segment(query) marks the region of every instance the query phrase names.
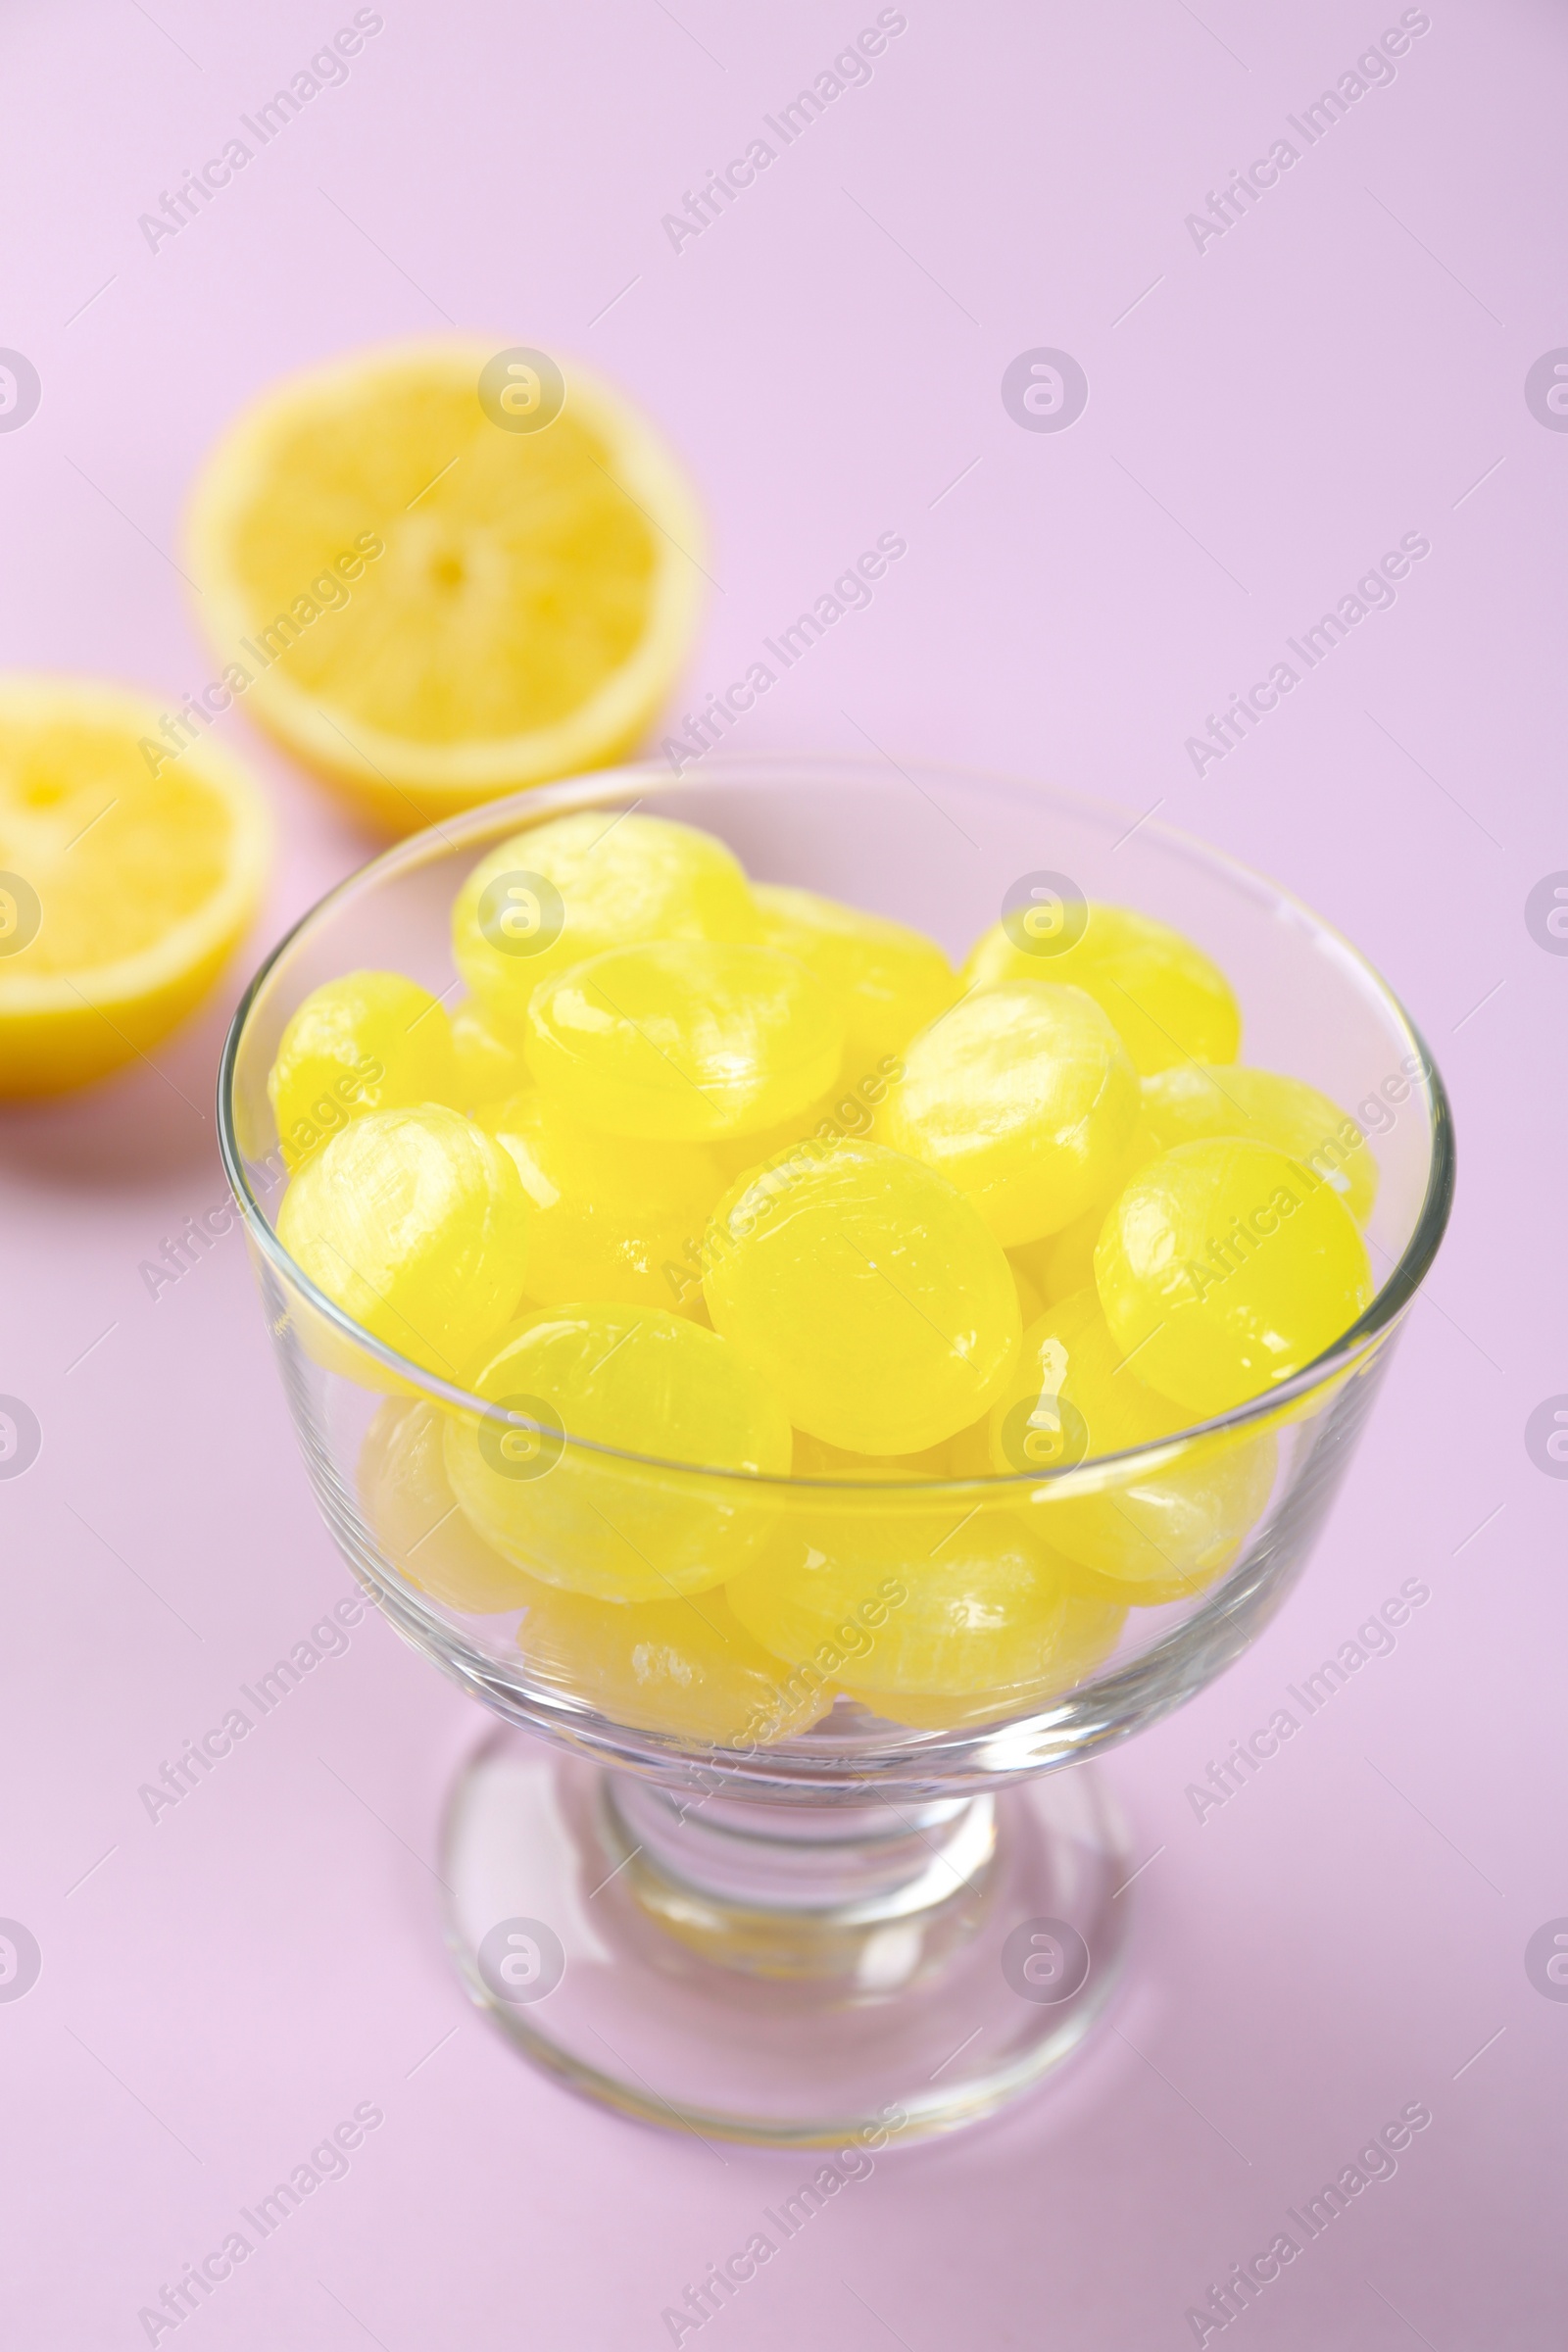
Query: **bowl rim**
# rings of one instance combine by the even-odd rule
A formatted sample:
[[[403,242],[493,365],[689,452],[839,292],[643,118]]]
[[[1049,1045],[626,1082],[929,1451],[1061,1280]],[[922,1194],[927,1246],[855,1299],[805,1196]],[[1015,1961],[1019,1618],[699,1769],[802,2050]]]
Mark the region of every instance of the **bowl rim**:
[[[1408,1080],[1416,1099],[1425,1086],[1431,1111],[1425,1195],[1406,1244],[1360,1316],[1332,1346],[1294,1375],[1245,1402],[1155,1440],[1060,1467],[926,1479],[861,1479],[757,1472],[672,1460],[565,1435],[563,1452],[593,1456],[676,1480],[734,1483],[746,1490],[859,1494],[888,1506],[901,1499],[1014,1494],[1066,1480],[1098,1485],[1108,1469],[1134,1464],[1153,1471],[1191,1446],[1268,1420],[1346,1375],[1392,1332],[1413,1299],[1441,1246],[1452,1207],[1456,1163],[1451,1105],[1438,1065],[1402,1003],[1369,959],[1301,899],[1241,860],[1179,828],[1145,816],[1131,822],[1248,893],[1289,912],[1350,964],[1405,1036],[1424,1075]],[[627,811],[658,793],[690,789],[683,770],[647,759],[531,786],[435,821],[367,859],[323,893],[281,935],[257,968],[236,1005],[220,1054],[217,1084],[218,1131],[224,1172],[252,1241],[274,1270],[339,1335],[394,1377],[393,1395],[410,1392],[446,1409],[554,1438],[561,1434],[449,1382],[377,1340],[320,1290],[285,1249],[252,1185],[234,1122],[234,1079],[248,1020],[274,971],[297,942],[351,895],[369,892],[386,876],[481,840],[490,844],[577,809],[624,800]],[[911,782],[903,763],[854,753],[767,751],[704,759],[693,782],[719,791],[830,772],[885,782],[889,766]],[[1054,800],[1102,827],[1129,814],[1107,800],[1038,779],[924,758],[908,762],[933,779],[987,788],[1030,806]]]

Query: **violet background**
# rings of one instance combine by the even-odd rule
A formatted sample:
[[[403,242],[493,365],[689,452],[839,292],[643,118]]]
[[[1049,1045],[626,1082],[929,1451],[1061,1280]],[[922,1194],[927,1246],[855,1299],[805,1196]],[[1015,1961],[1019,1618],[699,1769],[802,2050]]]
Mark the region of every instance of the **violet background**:
[[[1242,1664],[1107,1764],[1146,1854],[1130,1989],[1057,2082],[971,2134],[883,2157],[702,2332],[740,2348],[1172,2347],[1194,2339],[1183,2313],[1411,2100],[1434,2124],[1246,2315],[1252,2352],[1561,2344],[1567,2011],[1526,1981],[1526,1938],[1567,1909],[1560,1581],[1567,1491],[1526,1456],[1526,1416],[1568,1383],[1562,1248],[1564,961],[1526,933],[1526,893],[1568,860],[1561,708],[1568,444],[1526,410],[1526,368],[1568,337],[1562,258],[1568,25],[1547,0],[1432,0],[1430,32],[1237,226],[1199,255],[1183,220],[1400,17],[1386,0],[931,6],[711,229],[674,253],[660,221],[877,14],[845,1],[623,0],[595,11],[384,0],[384,31],[180,236],[149,252],[136,220],[350,19],[347,4],[14,0],[0,28],[5,342],[39,368],[43,405],[0,449],[5,662],[122,676],[174,699],[211,674],[176,569],[180,502],[200,453],[268,379],[340,349],[445,326],[581,353],[647,404],[696,469],[712,514],[714,593],[688,691],[718,688],[884,529],[910,553],[736,729],[735,746],[887,747],[1065,780],[1223,844],[1321,908],[1376,961],[1423,1026],[1454,1093],[1463,1167],[1455,1222],[1307,1579]],[[349,1589],[309,1494],[237,1237],[153,1301],[137,1264],[223,1192],[209,1102],[223,1021],[251,960],[368,845],[237,712],[224,730],[268,781],[283,835],[272,904],[218,1003],[157,1060],[91,1095],[0,1117],[0,1384],[39,1415],[42,1456],[0,1490],[0,1909],[39,1938],[41,1979],[0,2013],[0,2328],[18,2345],[136,2345],[139,2310],[363,2100],[385,2125],[177,2333],[208,2347],[658,2346],[662,2311],[809,2172],[810,2162],[646,2132],[583,2105],[519,2063],[466,2003],[443,1957],[430,1866],[439,1802],[479,1724],[464,1700],[373,1622],[156,1827],[136,1789]],[[1183,742],[1408,531],[1433,554],[1240,748],[1198,778]],[[1433,1598],[1253,1783],[1200,1825],[1183,1790],[1411,1575]],[[1006,363],[1037,344],[1077,356],[1092,396],[1068,433],[1020,431],[999,397]]]

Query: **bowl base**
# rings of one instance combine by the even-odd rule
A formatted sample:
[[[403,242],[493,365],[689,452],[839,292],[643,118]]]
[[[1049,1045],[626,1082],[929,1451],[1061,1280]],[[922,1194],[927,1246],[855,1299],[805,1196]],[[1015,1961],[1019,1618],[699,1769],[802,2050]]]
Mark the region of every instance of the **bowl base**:
[[[991,1795],[934,1802],[868,1793],[855,1805],[806,1806],[704,1794],[609,1772],[505,1728],[488,1738],[460,1775],[448,1812],[444,1863],[448,1938],[468,1991],[526,2056],[582,2093],[641,2119],[713,2139],[856,2150],[948,2131],[986,2115],[1032,2084],[1075,2048],[1111,1990],[1124,1951],[1131,1858],[1117,1812],[1094,1768],[1080,1764]]]

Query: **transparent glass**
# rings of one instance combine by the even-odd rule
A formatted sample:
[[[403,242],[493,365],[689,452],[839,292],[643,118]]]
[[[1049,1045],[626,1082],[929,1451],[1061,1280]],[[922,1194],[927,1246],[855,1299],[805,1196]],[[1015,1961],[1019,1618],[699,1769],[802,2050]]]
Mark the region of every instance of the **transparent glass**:
[[[448,1936],[471,1993],[539,2064],[623,2110],[710,2134],[821,2145],[950,2128],[1008,2098],[1071,2050],[1113,1986],[1125,1944],[1134,1860],[1089,1757],[1179,1705],[1236,1657],[1279,1606],[1310,1551],[1404,1314],[1444,1234],[1454,1167],[1443,1082],[1393,994],[1346,942],[1277,887],[1170,831],[1042,786],[891,760],[776,758],[612,770],[496,803],[395,847],[326,897],[271,954],[238,1008],[220,1072],[220,1128],[306,1462],[325,1520],[360,1584],[398,1632],[501,1719],[460,1778],[447,1818]],[[285,1181],[266,1082],[285,1022],[312,989],[356,967],[395,967],[454,1003],[450,906],[463,877],[496,844],[566,810],[636,808],[699,824],[727,840],[756,879],[803,885],[928,930],[958,959],[1029,876],[1159,916],[1195,939],[1226,972],[1244,1009],[1244,1059],[1305,1080],[1360,1120],[1379,1161],[1371,1306],[1327,1355],[1265,1396],[1155,1446],[1083,1462],[1046,1439],[1011,1475],[753,1478],[615,1453],[488,1406],[381,1346],[312,1287],[273,1230]],[[1020,1553],[1054,1576],[1051,1618],[931,1648],[930,1606],[992,1624],[997,1576]],[[800,1560],[830,1564],[788,1609],[771,1603]],[[868,1114],[853,1088],[835,1115],[853,1133]]]

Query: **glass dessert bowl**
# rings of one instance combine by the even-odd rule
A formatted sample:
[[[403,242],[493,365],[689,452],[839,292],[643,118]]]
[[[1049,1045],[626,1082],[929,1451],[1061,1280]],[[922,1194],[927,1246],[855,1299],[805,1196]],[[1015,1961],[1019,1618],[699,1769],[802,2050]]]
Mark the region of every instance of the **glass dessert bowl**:
[[[304,1453],[324,1519],[356,1577],[397,1630],[498,1717],[452,1791],[443,1858],[448,1938],[470,1994],[527,2054],[575,2087],[637,2116],[717,2136],[822,2146],[945,2130],[992,2110],[1072,2050],[1112,1989],[1126,1949],[1136,1857],[1090,1758],[1201,1690],[1273,1615],[1305,1560],[1449,1210],[1454,1159],[1443,1084],[1401,1007],[1352,949],[1276,887],[1176,835],[1050,789],[934,767],[783,757],[603,772],[491,805],[399,845],[328,895],[272,953],[237,1011],[220,1072],[220,1128]],[[1020,1293],[1039,1279],[1025,1370],[969,1430],[919,1454],[856,1453],[783,1429],[787,1467],[707,1468],[587,1439],[539,1393],[537,1330],[516,1324],[515,1370],[449,1378],[388,1343],[373,1287],[358,1315],[278,1238],[284,1185],[321,1139],[278,1116],[269,1082],[301,1005],[346,974],[396,972],[451,1003],[453,902],[481,858],[566,814],[597,811],[609,829],[634,808],[716,835],[756,881],[815,891],[921,928],[956,956],[995,924],[1049,968],[1085,903],[1136,907],[1193,938],[1236,991],[1248,1068],[1289,1072],[1345,1111],[1319,1178],[1365,1219],[1366,1301],[1314,1360],[1236,1404],[1105,1420],[1115,1444],[1096,1444],[1054,1363],[1094,1354],[1093,1236],[1011,1260]],[[700,1329],[739,1311],[724,1252],[755,1226],[743,1194],[663,1261],[671,1307]],[[886,1073],[844,1066],[817,1132],[836,1165],[884,1157]],[[493,937],[525,956],[549,919],[548,893],[527,874]],[[627,1200],[658,1191],[635,1139],[612,1151]],[[799,1209],[812,1168],[785,1152],[771,1200]],[[726,1356],[713,1411],[740,1411],[747,1375]],[[603,1306],[605,1357],[641,1337]]]

